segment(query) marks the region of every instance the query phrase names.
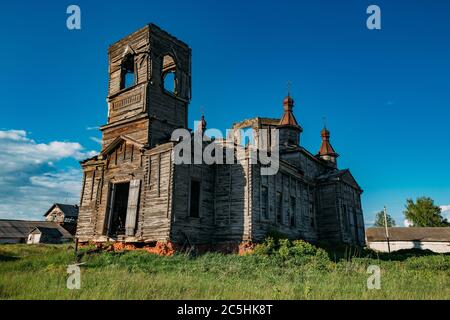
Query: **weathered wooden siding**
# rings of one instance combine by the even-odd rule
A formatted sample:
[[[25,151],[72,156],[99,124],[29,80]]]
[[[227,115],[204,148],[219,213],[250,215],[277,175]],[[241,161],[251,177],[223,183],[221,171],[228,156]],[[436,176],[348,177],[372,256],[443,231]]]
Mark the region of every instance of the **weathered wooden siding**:
[[[144,119],[137,120],[131,123],[125,123],[121,125],[113,125],[107,126],[103,128],[103,137],[102,144],[103,148],[105,148],[118,137],[121,135],[125,135],[143,144],[147,143],[149,132],[149,122],[147,118],[142,118]]]
[[[172,208],[173,177],[174,173],[172,149],[173,145],[172,142],[147,151],[144,163],[144,169],[145,175],[143,188],[144,192],[141,201],[142,210],[139,217],[139,227],[138,231],[142,240],[147,242],[156,241],[166,241],[170,240],[170,235]]]
[[[365,232],[359,191],[344,181],[340,181],[338,185],[338,191],[337,193],[339,210],[341,219],[341,223],[342,241],[349,244],[354,243],[365,244]]]
[[[137,84],[145,83],[150,76],[149,71],[148,50],[149,52],[149,39],[150,35],[148,26],[147,26],[129,35],[110,46],[108,53],[109,57],[109,96],[113,96],[121,91],[120,85],[121,81],[121,63],[126,53],[135,53],[137,57],[136,62],[135,71],[137,78]]]
[[[251,195],[253,192],[253,169],[249,162],[248,156],[244,150],[236,150],[236,164],[220,165],[216,165],[215,206],[215,224],[213,241],[218,242],[231,242],[252,241],[252,232],[253,200]]]
[[[149,143],[153,146],[168,141],[168,137],[175,128],[187,128],[187,119],[188,105],[191,95],[191,49],[185,44],[154,25],[148,25],[112,45],[109,49],[109,84],[108,107],[108,124],[102,127],[104,136],[103,147],[107,146],[112,140],[120,134],[127,134],[134,139],[145,144]],[[164,67],[163,60],[165,56],[171,56],[175,63],[176,92],[170,92],[164,88],[163,77]],[[124,59],[128,54],[132,54],[134,58],[135,84],[127,88],[121,89],[122,72],[121,67]]]
[[[315,210],[310,211],[310,203],[314,198],[313,185],[302,176],[281,163],[280,170],[276,175],[270,176],[262,176],[260,173],[260,165],[255,165],[252,171],[254,175],[253,202],[253,241],[261,241],[266,237],[269,230],[274,230],[282,233],[293,239],[304,239],[310,241],[316,241],[317,237],[315,224],[316,218]],[[261,191],[263,186],[267,188],[268,192],[268,210],[267,219],[265,214],[262,210],[262,193]],[[281,193],[282,197],[282,202],[281,223],[277,219],[277,193]],[[290,221],[291,213],[294,217],[294,223],[292,226]],[[291,201],[295,201],[295,209],[291,205]]]
[[[150,48],[151,74],[148,90],[148,110],[149,116],[153,118],[150,129],[150,145],[155,145],[167,141],[174,129],[179,128],[187,128],[188,110],[188,106],[191,95],[191,50],[187,45],[160,29],[153,25],[149,27],[150,36],[149,41]],[[175,82],[176,80],[175,92],[165,91],[163,80],[163,61],[165,56],[170,56],[174,61],[176,69],[175,72]]]
[[[327,183],[322,185],[318,186],[317,200],[318,206],[318,223],[319,235],[322,240],[334,243],[339,243],[342,239],[342,233],[341,231],[343,227],[338,201],[339,186],[335,183]]]
[[[172,226],[171,237],[172,241],[182,244],[207,244],[211,243],[212,237],[214,230],[214,198],[215,170],[214,166],[202,165],[186,165],[175,165],[174,185],[173,196],[173,205],[174,211],[172,219]],[[194,217],[190,216],[191,181],[200,181],[200,194],[199,217]]]

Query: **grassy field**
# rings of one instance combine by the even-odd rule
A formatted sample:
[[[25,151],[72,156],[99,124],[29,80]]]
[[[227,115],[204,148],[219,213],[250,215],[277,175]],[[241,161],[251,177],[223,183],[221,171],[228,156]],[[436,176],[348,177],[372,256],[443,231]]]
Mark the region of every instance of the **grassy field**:
[[[81,266],[81,290],[69,290],[66,286],[68,265],[76,262],[73,247],[69,245],[0,245],[0,299],[450,299],[450,255],[438,255],[396,254],[379,256],[375,254],[346,254],[349,258],[330,254],[331,259],[321,250],[312,250],[302,245],[285,244],[275,248],[261,247],[256,254],[244,256],[215,254],[207,254],[196,257],[180,254],[170,257],[162,257],[140,251],[124,252],[104,252],[84,255],[81,259],[85,264]],[[381,269],[381,289],[368,290],[367,285],[368,265],[378,265]]]

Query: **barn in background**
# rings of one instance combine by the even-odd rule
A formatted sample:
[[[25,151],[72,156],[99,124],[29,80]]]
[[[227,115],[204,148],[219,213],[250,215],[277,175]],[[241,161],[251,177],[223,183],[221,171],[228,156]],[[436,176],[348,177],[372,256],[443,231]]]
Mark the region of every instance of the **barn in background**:
[[[0,243],[29,243],[31,240],[31,243],[62,243],[74,240],[73,236],[66,230],[57,223],[48,221],[34,221],[12,220],[8,220],[0,219]],[[42,236],[37,234],[45,234]]]
[[[389,248],[385,228],[378,228],[368,228],[366,231],[366,241],[368,247],[374,250],[384,252],[388,252],[390,246],[390,251],[395,251],[403,249],[415,249],[430,250],[437,253],[450,253],[450,227],[392,227],[388,228],[389,242]]]

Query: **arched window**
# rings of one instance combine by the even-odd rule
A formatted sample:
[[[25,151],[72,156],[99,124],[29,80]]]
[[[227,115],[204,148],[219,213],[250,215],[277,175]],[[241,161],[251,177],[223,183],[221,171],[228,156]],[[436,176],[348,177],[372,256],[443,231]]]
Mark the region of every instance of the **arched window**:
[[[130,87],[134,85],[136,80],[135,73],[135,69],[134,56],[130,54],[129,54],[127,55],[126,55],[122,62],[121,67],[121,83],[120,87],[121,89],[125,89]]]
[[[176,95],[177,93],[177,87],[176,68],[176,64],[174,60],[170,55],[166,55],[163,59],[162,77],[162,81],[163,89],[166,91]]]

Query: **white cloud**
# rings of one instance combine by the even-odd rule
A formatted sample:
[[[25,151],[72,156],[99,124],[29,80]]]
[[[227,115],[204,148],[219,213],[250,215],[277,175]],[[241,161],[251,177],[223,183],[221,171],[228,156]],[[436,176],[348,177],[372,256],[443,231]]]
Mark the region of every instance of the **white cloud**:
[[[73,204],[78,204],[81,189],[82,177],[81,171],[73,168],[50,173],[49,172],[29,177],[28,181],[18,182],[21,184],[10,184],[7,188],[12,192],[5,193],[1,196],[0,209],[0,217],[8,219],[23,219],[42,220],[45,212],[53,203],[58,202]],[[3,191],[4,188],[0,187]]]
[[[442,205],[444,206],[440,206],[443,217],[448,219],[449,221],[450,219],[450,205]]]
[[[47,144],[43,143],[37,143],[33,140],[27,137],[27,133],[22,130],[11,130],[7,131],[0,131],[0,161],[0,176],[21,170],[25,170],[29,168],[51,163],[66,158],[72,158],[79,160],[91,157],[98,152],[92,151],[86,152],[80,144],[75,142],[66,142],[54,141]]]
[[[91,157],[98,153],[94,151],[86,151],[78,142],[68,142],[54,141],[47,143],[39,143],[29,138],[27,132],[23,130],[11,130],[7,131],[0,131],[0,180],[0,218],[17,219],[42,219],[42,214],[55,202],[78,203],[81,184],[81,171],[75,161]],[[62,164],[57,162],[61,160],[70,160],[74,161],[74,166],[67,166],[59,168]]]
[[[411,227],[412,225],[412,224],[409,220],[405,219],[404,222],[404,226],[407,227]]]
[[[26,137],[26,132],[23,130],[11,130],[7,131],[0,131],[0,139],[7,139],[15,141],[26,141],[30,140]]]

